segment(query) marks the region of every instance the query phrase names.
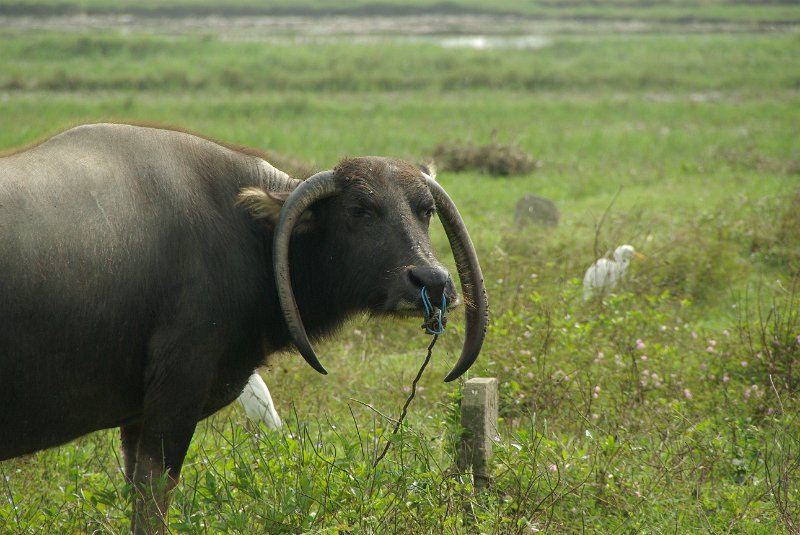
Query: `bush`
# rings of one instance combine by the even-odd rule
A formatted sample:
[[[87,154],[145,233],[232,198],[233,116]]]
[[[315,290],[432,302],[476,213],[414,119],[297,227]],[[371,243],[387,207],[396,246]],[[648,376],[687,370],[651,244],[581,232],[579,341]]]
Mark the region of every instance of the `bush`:
[[[477,146],[445,143],[439,145],[434,149],[433,156],[438,167],[443,170],[455,172],[474,170],[494,176],[502,176],[521,175],[529,173],[537,167],[537,162],[528,154],[522,151],[517,145],[508,143],[493,143]]]

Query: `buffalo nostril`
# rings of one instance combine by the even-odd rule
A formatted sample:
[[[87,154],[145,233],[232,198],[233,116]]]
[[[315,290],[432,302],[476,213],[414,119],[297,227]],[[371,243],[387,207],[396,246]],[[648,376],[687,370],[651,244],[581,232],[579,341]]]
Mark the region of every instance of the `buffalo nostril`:
[[[419,288],[421,289],[424,285],[423,281],[418,277],[413,268],[408,271],[408,277],[414,287]]]
[[[441,302],[447,283],[450,278],[448,271],[441,267],[414,267],[408,271],[409,278],[413,285],[419,289],[426,288],[428,294],[432,302],[437,303]]]

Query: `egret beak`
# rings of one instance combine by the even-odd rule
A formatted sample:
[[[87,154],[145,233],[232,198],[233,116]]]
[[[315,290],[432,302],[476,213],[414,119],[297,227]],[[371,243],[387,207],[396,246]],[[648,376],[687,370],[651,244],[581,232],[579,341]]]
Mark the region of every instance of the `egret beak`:
[[[647,257],[641,253],[637,251],[635,251],[634,254],[635,257],[640,260],[647,260]]]

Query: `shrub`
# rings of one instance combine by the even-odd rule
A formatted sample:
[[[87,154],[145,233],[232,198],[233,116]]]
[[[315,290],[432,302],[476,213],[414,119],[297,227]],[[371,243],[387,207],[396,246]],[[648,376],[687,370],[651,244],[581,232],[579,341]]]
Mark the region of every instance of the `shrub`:
[[[529,173],[537,167],[537,163],[531,156],[520,149],[516,144],[506,143],[492,143],[484,145],[462,145],[450,143],[440,144],[434,149],[433,156],[439,168],[446,171],[459,172],[473,170],[495,176],[503,176],[520,175]]]

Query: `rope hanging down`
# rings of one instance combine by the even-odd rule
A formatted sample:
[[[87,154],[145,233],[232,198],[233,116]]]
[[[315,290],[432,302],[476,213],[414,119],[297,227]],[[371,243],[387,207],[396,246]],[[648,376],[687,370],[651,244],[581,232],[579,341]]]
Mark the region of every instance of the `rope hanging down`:
[[[413,398],[415,397],[417,384],[431,359],[433,347],[438,339],[438,334],[434,334],[434,337],[428,347],[427,355],[412,384],[411,392],[405,403],[401,412],[400,418],[396,421],[395,426],[392,432],[392,436],[397,434],[406,416],[408,408]],[[387,441],[383,450],[374,461],[372,465],[374,469],[387,453],[391,445],[391,441]]]
[[[432,350],[438,339],[438,336],[443,333],[447,320],[446,315],[446,299],[443,292],[441,307],[439,308],[433,306],[427,294],[427,290],[424,286],[421,291],[422,302],[424,309],[424,322],[422,326],[427,331],[425,332],[434,336],[427,349],[427,355],[415,378],[412,383],[411,392],[402,409],[401,414],[394,427],[392,435],[397,434],[407,414],[407,410],[416,393],[416,387],[424,371],[431,359],[432,354]],[[392,441],[387,441],[384,448],[374,461],[373,468],[377,466],[387,453]]]

